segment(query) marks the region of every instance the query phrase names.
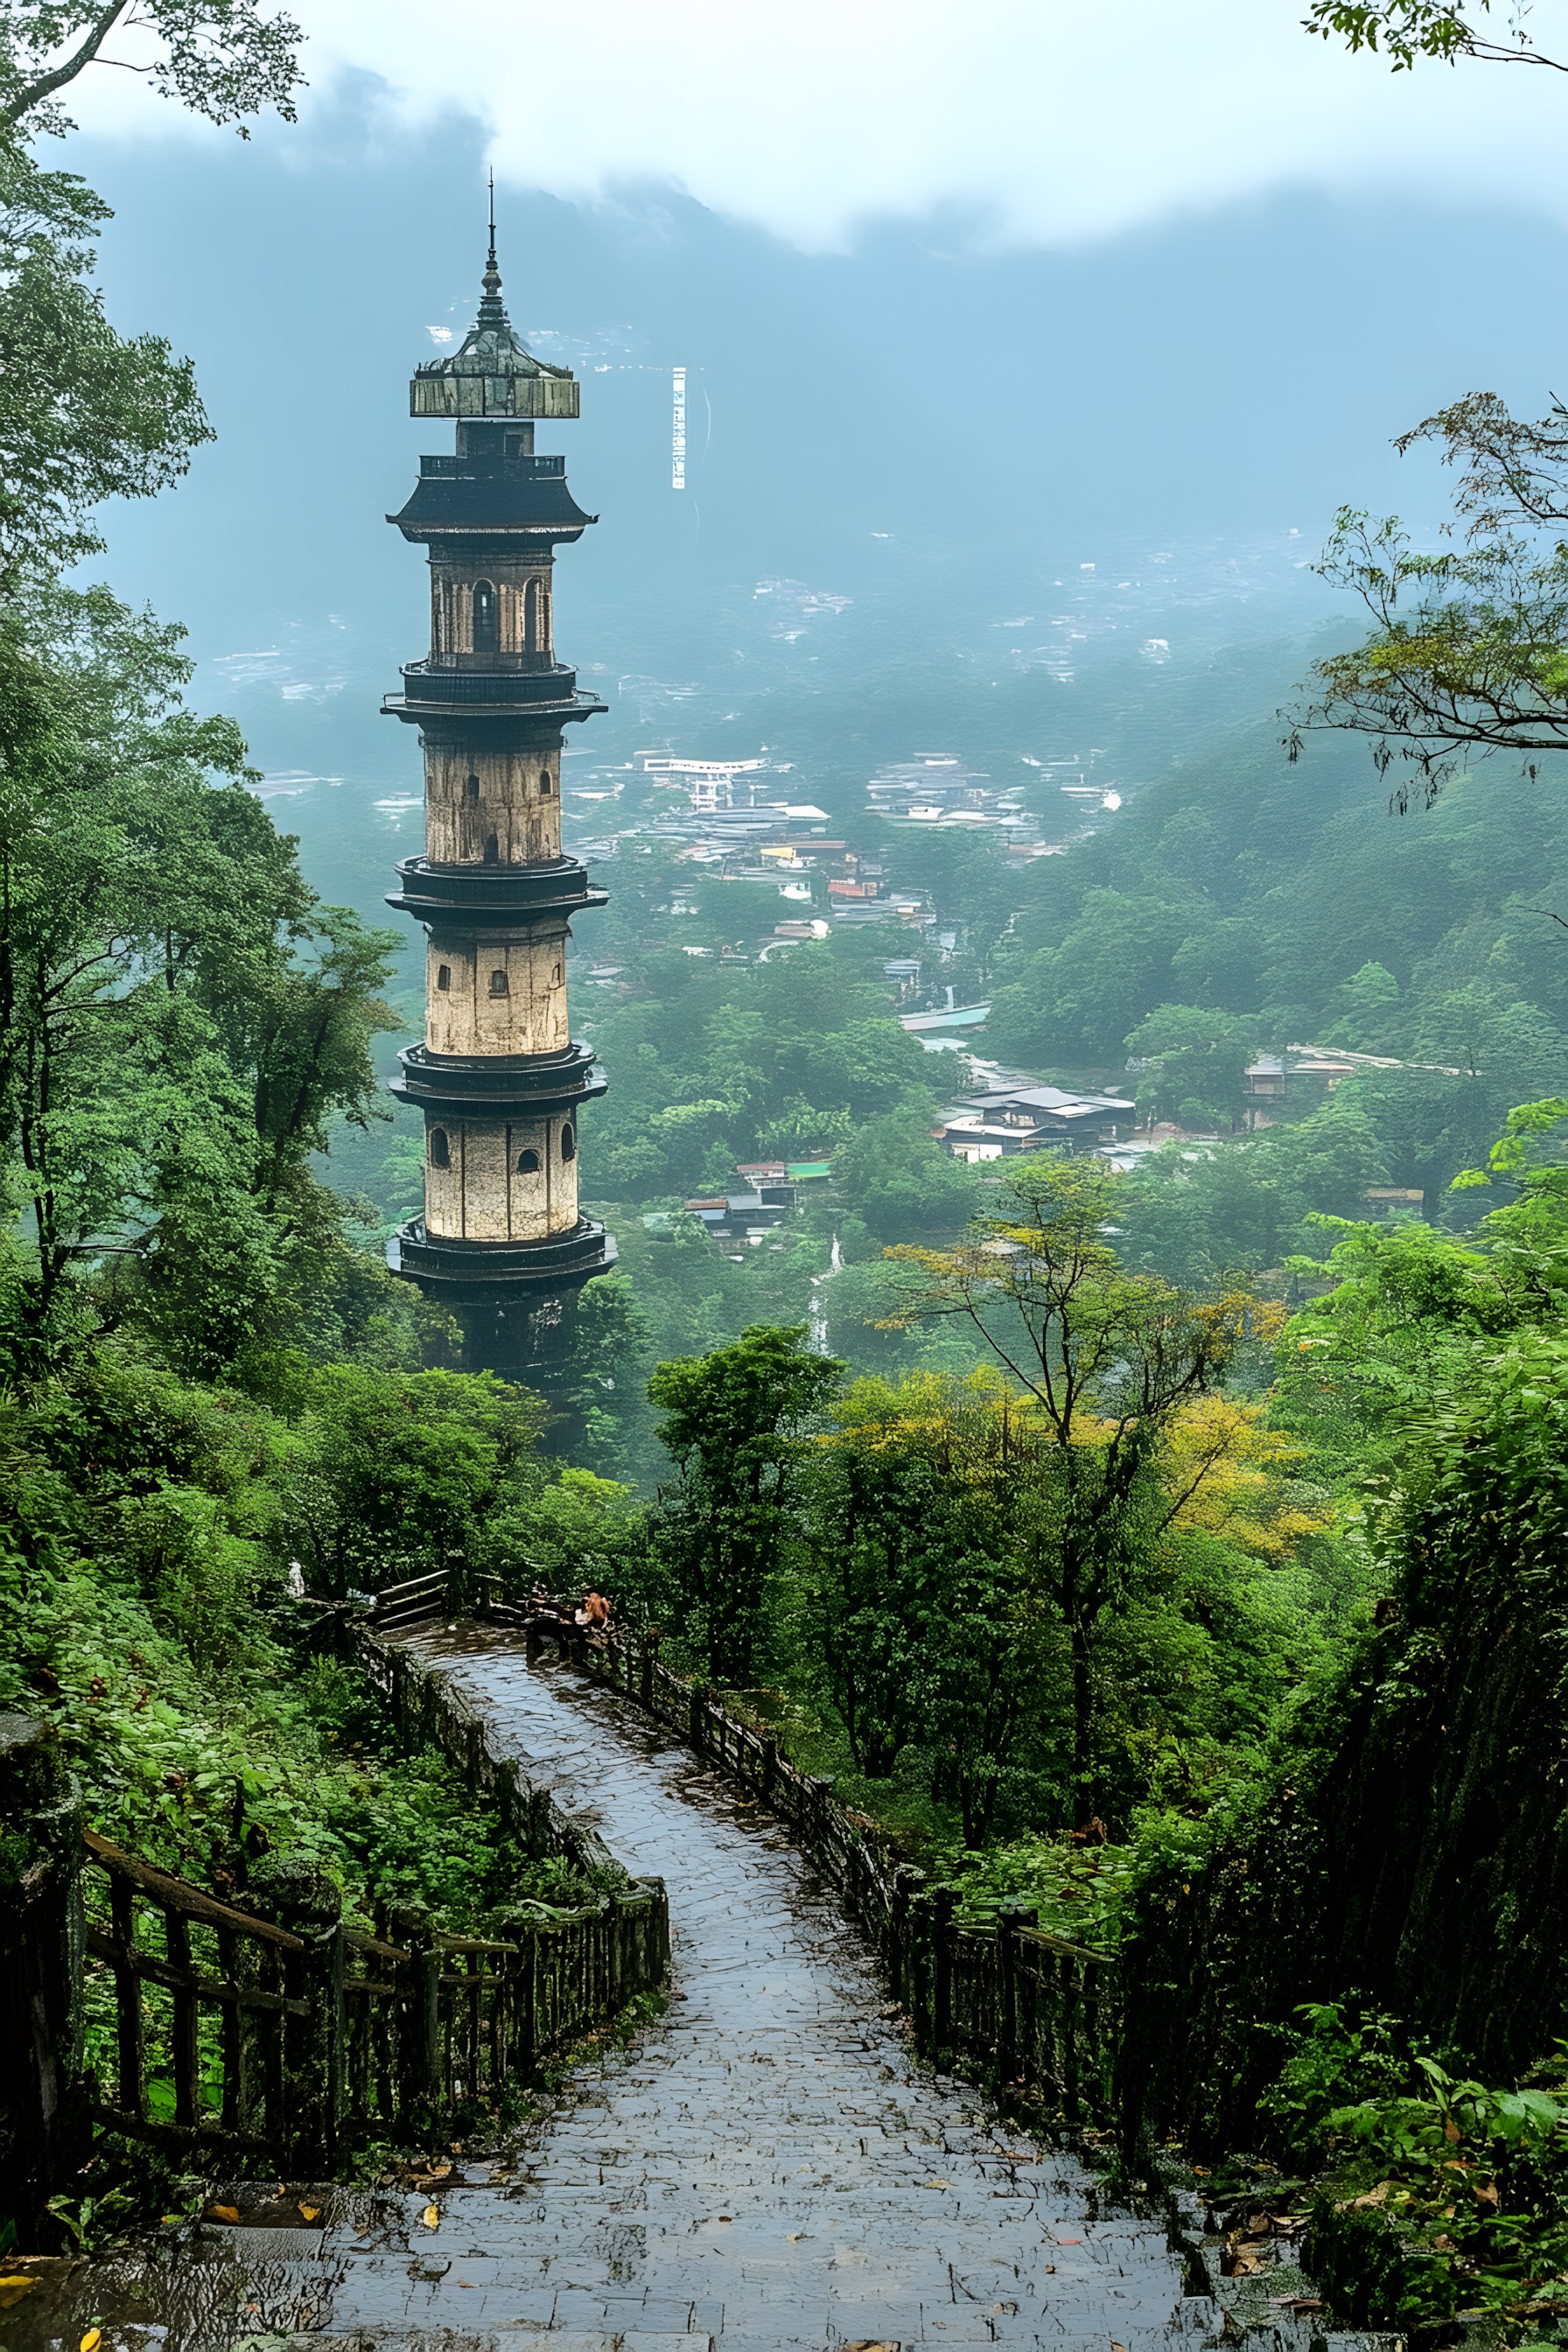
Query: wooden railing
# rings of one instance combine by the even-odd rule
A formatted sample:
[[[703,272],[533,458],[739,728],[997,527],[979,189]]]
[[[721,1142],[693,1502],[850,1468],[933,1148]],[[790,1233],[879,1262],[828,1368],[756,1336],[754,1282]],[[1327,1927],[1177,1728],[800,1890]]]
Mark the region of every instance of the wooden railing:
[[[178,2141],[203,2137],[257,2152],[286,2137],[285,2058],[288,2022],[310,2017],[310,2004],[300,1978],[305,1941],[283,1927],[220,1902],[179,1878],[153,1868],[86,1829],[82,1890],[85,1951],[112,1983],[116,2053],[113,2100],[100,2096],[92,2109],[98,2119],[134,2134]],[[151,1915],[161,1948],[149,1948],[144,1937]]]
[[[510,1759],[495,1756],[479,1717],[435,1672],[361,1626],[353,1640],[405,1743],[438,1745],[500,1816],[504,1842],[522,1859],[559,1855],[601,1882],[586,1905],[563,1913],[531,1899],[523,1878],[492,1937],[445,1933],[420,1909],[394,1910],[376,1937],[344,1927],[336,1887],[315,1867],[263,1860],[241,1900],[225,1901],[86,1829],[41,1727],[16,1717],[9,1750],[0,1742],[0,1843],[7,1861],[38,1845],[10,1918],[0,1917],[0,2016],[11,2039],[0,2074],[0,2206],[37,2226],[48,2200],[84,2159],[92,2126],[157,2144],[196,2163],[220,2155],[330,2168],[341,2148],[373,2138],[437,2139],[494,2108],[505,2089],[536,2080],[541,2062],[664,1985],[670,1956],[668,1905],[662,1880],[627,1878],[598,1835],[574,1822]]]
[[[527,1621],[531,1643],[554,1638],[580,1664],[678,1734],[774,1812],[835,1885],[875,1946],[895,1996],[910,2019],[917,2047],[941,2066],[962,2063],[984,2076],[1013,2105],[1037,2118],[1075,2126],[1113,2123],[1113,2066],[1120,2020],[1117,1969],[1110,1957],[1047,1932],[1026,1902],[1007,1906],[995,1926],[959,1921],[956,1895],[900,1858],[879,1824],[837,1801],[830,1779],[803,1773],[781,1753],[777,1740],[739,1719],[704,1685],[665,1666],[654,1643],[584,1633],[561,1611]]]
[[[342,2139],[454,2127],[466,2111],[493,2104],[505,2085],[534,2080],[539,2060],[662,1983],[668,1955],[667,1911],[659,1882],[635,1883],[571,1914],[518,1919],[508,1940],[446,1935],[412,1909],[396,1915],[400,1943],[346,1929],[331,1916],[334,1890],[315,1874],[296,1889],[292,1928],[217,1901],[203,1890],[151,1866],[86,1831],[85,1951],[112,1986],[116,2037],[115,2097],[92,2102],[98,2123],[174,2148],[300,2158],[328,2155]]]
[[[373,1598],[369,1622],[377,1633],[394,1633],[441,1617],[456,1617],[476,1612],[495,1622],[522,1623],[525,1612],[508,1601],[502,1578],[491,1572],[469,1570],[459,1558],[448,1566],[384,1588]]]
[[[910,2019],[917,2047],[941,2065],[963,2063],[1034,2116],[1074,2125],[1115,2123],[1113,2074],[1120,2023],[1120,1975],[1110,1957],[1045,1931],[1027,1903],[1007,1905],[994,1926],[960,1920],[956,1895],[903,1860],[876,1822],[835,1800],[831,1779],[803,1773],[782,1754],[776,1740],[736,1717],[701,1683],[664,1664],[656,1643],[578,1628],[565,1602],[527,1612],[508,1598],[500,1577],[458,1579],[455,1572],[416,1579],[381,1594],[361,1647],[408,1738],[433,1739],[506,1810],[519,1801],[507,1787],[507,1767],[485,1759],[480,1718],[405,1648],[376,1639],[449,1612],[523,1627],[530,1647],[550,1640],[712,1761],[779,1816],[837,1887],[875,1945],[892,1990]],[[582,1865],[608,1857],[592,1834],[557,1815],[554,1848]],[[428,1719],[430,1695],[439,1690],[441,1721]]]

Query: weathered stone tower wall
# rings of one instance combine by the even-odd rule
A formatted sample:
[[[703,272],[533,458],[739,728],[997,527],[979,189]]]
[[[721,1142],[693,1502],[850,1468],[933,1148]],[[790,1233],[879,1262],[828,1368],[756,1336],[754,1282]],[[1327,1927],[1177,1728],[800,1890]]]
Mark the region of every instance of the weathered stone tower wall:
[[[615,1261],[615,1243],[577,1208],[580,1107],[605,1089],[589,1052],[570,1041],[564,973],[571,916],[605,901],[561,844],[561,755],[564,728],[603,709],[553,654],[552,580],[555,546],[575,541],[591,522],[568,492],[563,458],[533,452],[534,419],[577,415],[579,388],[569,373],[536,362],[513,333],[501,300],[493,236],[477,324],[458,353],[417,371],[411,388],[411,413],[457,422],[456,455],[422,457],[419,486],[394,523],[428,551],[431,587],[430,654],[403,669],[404,688],[384,708],[421,730],[426,776],[426,852],[399,865],[403,886],[388,901],[423,922],[428,935],[426,1040],[404,1052],[393,1092],[423,1111],[426,1127],[425,1213],[395,1237],[388,1263],[457,1313],[471,1366],[528,1374],[559,1355],[575,1291]]]

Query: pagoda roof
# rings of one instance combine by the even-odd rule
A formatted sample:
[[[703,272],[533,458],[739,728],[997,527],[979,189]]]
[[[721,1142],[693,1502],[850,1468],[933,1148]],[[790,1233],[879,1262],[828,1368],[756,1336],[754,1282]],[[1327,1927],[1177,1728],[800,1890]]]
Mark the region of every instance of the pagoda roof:
[[[404,509],[387,518],[413,540],[450,533],[482,534],[528,530],[562,538],[577,536],[598,518],[579,508],[561,473],[513,472],[506,469],[438,476],[422,475]]]
[[[544,362],[530,352],[512,326],[503,302],[492,225],[491,240],[482,283],[484,289],[476,321],[457,352],[417,367],[411,383],[411,414],[416,416],[505,417],[576,416],[580,392],[571,370]]]

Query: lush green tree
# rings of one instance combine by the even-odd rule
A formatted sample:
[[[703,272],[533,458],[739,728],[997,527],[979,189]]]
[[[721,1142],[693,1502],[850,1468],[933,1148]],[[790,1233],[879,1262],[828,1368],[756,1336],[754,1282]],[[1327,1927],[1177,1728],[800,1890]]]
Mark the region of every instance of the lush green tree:
[[[1271,937],[1265,924],[1253,915],[1224,916],[1205,911],[1196,918],[1172,958],[1171,978],[1182,1002],[1222,1010],[1239,1015],[1248,1013],[1263,1001],[1265,976],[1270,961]]]
[[[523,1500],[497,1509],[487,1530],[487,1541],[517,1601],[526,1601],[536,1584],[555,1596],[574,1599],[595,1588],[612,1598],[620,1622],[640,1623],[658,1613],[666,1597],[649,1552],[646,1508],[628,1485],[564,1464],[556,1477]]]
[[[858,1381],[836,1407],[814,1471],[806,1525],[814,1564],[811,1620],[816,1669],[863,1773],[886,1778],[907,1748],[921,1751],[931,1795],[958,1804],[966,1846],[984,1844],[1005,1801],[1029,1784],[1025,1811],[1058,1813],[1062,1804],[1060,1719],[1065,1714],[1065,1644],[1031,1590],[1028,1564],[1013,1540],[1018,1454],[1007,1443],[1017,1420],[993,1373],[962,1383],[931,1373],[897,1381]],[[1043,1740],[1048,1751],[1043,1787],[1035,1753]]]
[[[1401,1018],[1401,993],[1397,979],[1380,962],[1369,960],[1334,992],[1329,1004],[1331,1021],[1320,1042],[1365,1053],[1384,1055],[1395,1052],[1404,1024]]]
[[[149,333],[124,340],[110,326],[100,293],[90,281],[95,240],[110,209],[73,174],[43,171],[7,141],[0,141],[0,596],[14,601],[24,584],[47,582],[104,546],[96,509],[107,498],[153,496],[184,473],[194,446],[212,437],[187,361],[175,358],[165,340]],[[0,76],[6,56],[0,26]]]
[[[283,1498],[272,1539],[284,1554],[300,1560],[310,1590],[328,1598],[368,1591],[439,1569],[504,1566],[496,1550],[515,1514],[542,1483],[534,1454],[546,1412],[540,1400],[489,1375],[436,1370],[408,1373],[342,1363],[323,1367],[312,1380],[306,1409],[289,1435]]]
[[[1182,1413],[1218,1387],[1244,1345],[1278,1328],[1278,1314],[1241,1293],[1205,1300],[1121,1267],[1106,1236],[1119,1212],[1120,1180],[1097,1161],[1027,1160],[1010,1180],[1001,1213],[983,1220],[970,1241],[950,1252],[902,1246],[889,1254],[910,1275],[902,1322],[945,1315],[963,1318],[1025,1394],[1011,1444],[1032,1467],[1017,1496],[1037,1591],[1048,1599],[1066,1633],[1071,1657],[1073,1784],[1086,1812],[1095,1810],[1095,1642],[1103,1613],[1129,1589],[1178,1516],[1228,1464],[1238,1426],[1214,1421],[1211,1444],[1197,1447],[1169,1483],[1162,1475]]]
[[[676,1479],[661,1492],[657,1532],[679,1591],[689,1634],[716,1680],[737,1685],[750,1681],[759,1652],[771,1582],[783,1570],[792,1536],[793,1493],[807,1428],[838,1387],[844,1367],[806,1347],[804,1328],[752,1327],[734,1343],[699,1359],[678,1359],[659,1365],[649,1382],[649,1399],[665,1415],[657,1433],[675,1463]]]
[[[1205,1120],[1227,1126],[1236,1123],[1243,1111],[1245,1071],[1258,1051],[1258,1033],[1255,1022],[1188,1005],[1167,1004],[1157,1007],[1125,1040],[1129,1055],[1140,1064],[1137,1091],[1139,1108],[1146,1118],[1194,1124],[1187,1113],[1195,1106]]]
[[[26,1311],[38,1329],[48,1324],[68,1276],[109,1258],[116,1314],[145,1307],[181,1361],[198,1370],[237,1360],[286,1294],[320,1279],[321,1249],[333,1247],[336,1220],[308,1167],[334,1114],[364,1122],[375,1091],[368,1041],[395,1020],[376,995],[393,942],[317,902],[246,782],[244,747],[228,721],[197,719],[178,699],[188,669],[177,636],[96,591],[37,600],[25,643],[18,615],[0,646],[0,1153],[9,1213],[24,1212],[34,1265]]]
[[[912,1110],[888,1112],[856,1128],[834,1153],[834,1179],[876,1242],[882,1244],[962,1229],[979,1205],[981,1181],[976,1169],[947,1153],[932,1135],[930,1119]]]
[[[1041,950],[995,992],[988,1031],[999,1051],[1029,1062],[1119,1058],[1123,1038],[1152,1005],[1166,998],[1172,958],[1186,932],[1183,908],[1117,890],[1092,888],[1086,893],[1080,916],[1057,945]]]

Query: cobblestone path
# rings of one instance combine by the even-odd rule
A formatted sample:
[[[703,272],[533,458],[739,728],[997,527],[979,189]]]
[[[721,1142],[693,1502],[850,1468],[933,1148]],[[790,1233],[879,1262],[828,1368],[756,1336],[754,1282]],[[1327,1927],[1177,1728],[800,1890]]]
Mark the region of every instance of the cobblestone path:
[[[674,1932],[674,1997],[665,2019],[574,2084],[502,2170],[462,2162],[438,2194],[439,2228],[421,2225],[428,2192],[335,2193],[315,2229],[207,2229],[138,2287],[146,2326],[105,2327],[103,2349],[278,2344],[436,2345],[495,2352],[542,2333],[555,2352],[821,2352],[849,2346],[1048,2345],[1063,2352],[1152,2352],[1210,2336],[1219,2317],[1208,2298],[1187,2298],[1161,2227],[1100,2206],[1092,2179],[1071,2159],[999,2126],[973,2094],[932,2077],[910,2060],[863,1946],[778,1828],[623,1701],[552,1666],[530,1667],[506,1635],[426,1636],[419,1643],[489,1716],[500,1742],[600,1829],[622,1861],[668,1880]],[[58,2321],[97,2316],[79,2294]]]

